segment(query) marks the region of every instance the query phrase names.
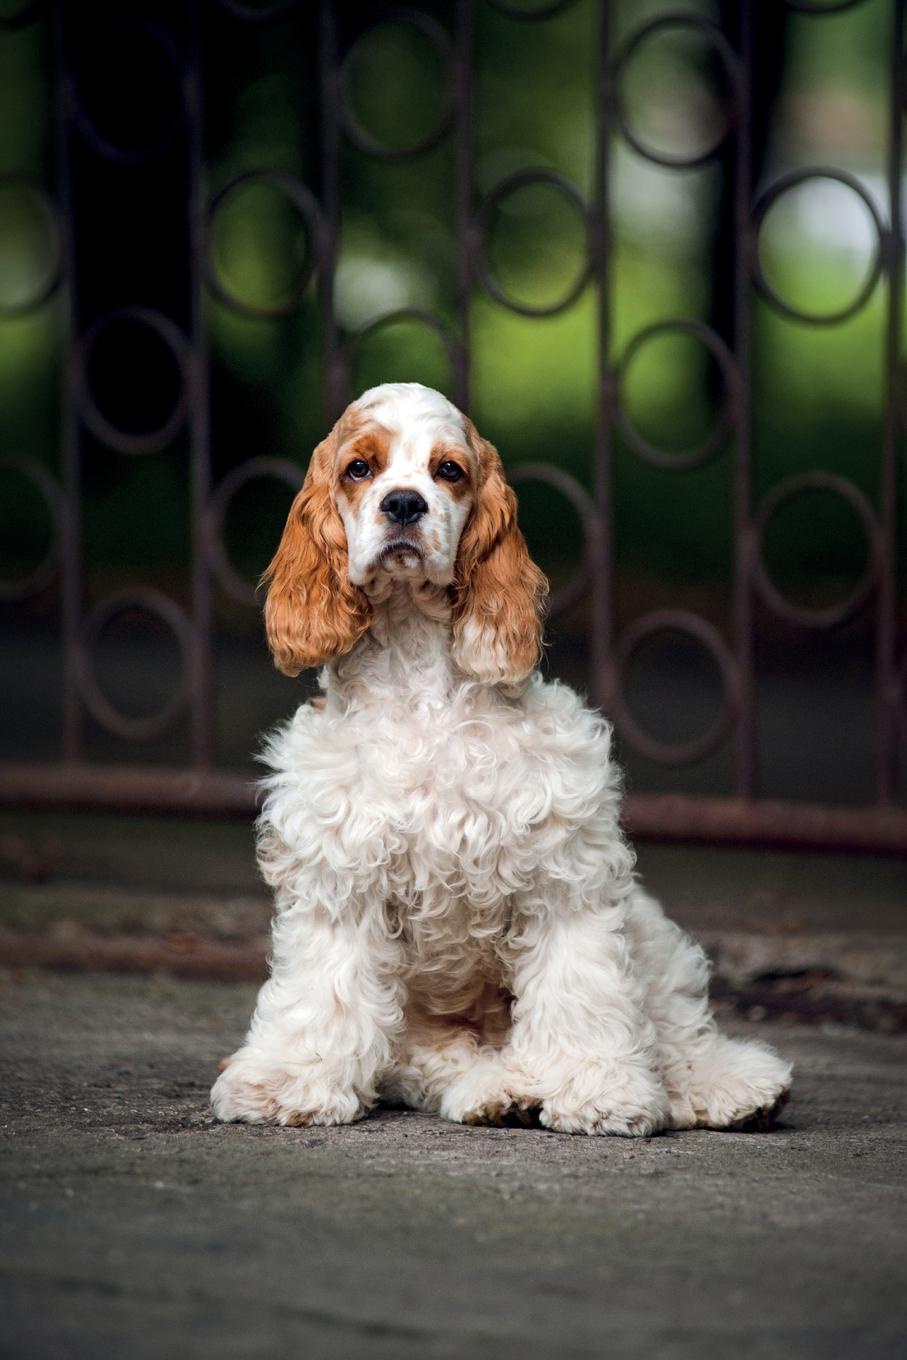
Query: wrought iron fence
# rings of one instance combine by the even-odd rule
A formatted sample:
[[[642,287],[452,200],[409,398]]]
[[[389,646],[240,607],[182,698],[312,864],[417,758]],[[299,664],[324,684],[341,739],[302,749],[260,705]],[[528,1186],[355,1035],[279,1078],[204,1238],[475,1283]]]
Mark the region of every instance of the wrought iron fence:
[[[235,0],[193,0],[192,4],[88,18],[81,7],[26,4],[0,24],[51,24],[59,89],[56,190],[23,181],[54,240],[54,262],[39,290],[14,311],[37,312],[53,294],[63,299],[68,319],[62,390],[60,476],[27,455],[5,460],[43,497],[55,528],[54,545],[28,577],[2,586],[7,602],[35,597],[59,577],[63,658],[62,759],[0,767],[2,804],[246,813],[255,806],[248,777],[222,768],[212,728],[212,602],[217,592],[252,607],[253,589],[233,566],[225,541],[224,522],[236,493],[259,477],[299,486],[304,469],[285,459],[257,454],[213,480],[204,297],[208,289],[230,308],[250,316],[288,316],[315,290],[320,313],[324,422],[330,423],[349,398],[353,357],[364,336],[396,319],[417,320],[439,338],[450,363],[452,400],[470,410],[471,308],[477,290],[526,318],[565,312],[587,288],[596,298],[598,345],[595,441],[590,489],[554,462],[515,466],[514,481],[543,483],[574,506],[584,537],[581,565],[552,600],[555,615],[588,595],[591,688],[629,747],[662,766],[696,763],[727,742],[733,747],[734,790],[726,797],[634,792],[627,801],[627,819],[635,835],[903,850],[907,847],[907,811],[897,800],[897,749],[904,734],[907,661],[898,622],[897,509],[903,411],[901,347],[904,262],[901,180],[905,84],[903,0],[891,0],[886,206],[884,212],[854,176],[823,164],[780,177],[757,197],[752,153],[757,27],[769,5],[740,0],[728,30],[694,12],[658,13],[615,43],[608,0],[596,5],[595,172],[591,197],[553,169],[520,168],[480,197],[475,183],[473,29],[477,0],[457,0],[434,14],[411,8],[360,14],[352,6],[321,0],[311,30],[318,47],[318,152],[314,186],[275,168],[248,169],[212,189],[205,176],[205,14],[213,7],[237,25],[264,26],[312,9],[295,0],[263,5]],[[848,478],[819,469],[782,480],[757,500],[752,444],[751,314],[754,296],[803,324],[834,326],[857,312],[880,286],[886,298],[885,366],[887,392],[877,504]],[[754,614],[757,607],[801,630],[829,630],[866,611],[875,625],[876,797],[863,806],[771,801],[759,796],[755,713]],[[733,315],[727,336],[697,318],[668,318],[639,332],[616,359],[613,352],[610,143],[618,136],[646,161],[681,171],[721,156],[728,167]],[[452,322],[420,307],[396,308],[345,334],[334,309],[341,212],[340,147],[345,141],[376,162],[416,159],[447,138],[454,147],[455,318]],[[619,629],[615,624],[613,450],[618,435],[640,459],[682,475],[733,445],[733,609],[727,632],[687,608],[654,609]],[[82,542],[86,440],[128,457],[162,450],[180,430],[187,441],[192,545],[187,607],[159,588],[123,587],[94,602],[86,598]],[[807,315],[780,296],[762,267],[757,238],[770,207],[795,187],[816,179],[834,179],[860,197],[871,217],[876,239],[871,268],[856,298],[831,314]],[[644,43],[668,31],[692,31],[706,42],[728,89],[724,120],[709,144],[690,156],[669,154],[644,141],[621,101],[622,72]],[[364,127],[349,96],[349,56],[366,28],[387,21],[412,26],[431,44],[447,75],[436,124],[410,145],[387,147]],[[867,568],[847,598],[818,608],[783,595],[765,565],[765,532],[780,508],[811,489],[847,500],[866,532]],[[239,297],[211,262],[211,222],[232,194],[258,183],[287,196],[306,226],[312,253],[291,294],[270,306]],[[702,442],[678,455],[655,445],[633,425],[622,383],[633,357],[657,338],[678,333],[700,342],[715,361],[722,391],[718,421]],[[584,226],[586,260],[562,298],[533,306],[512,296],[495,274],[489,243],[497,213],[510,195],[535,184],[548,186],[570,201]],[[723,692],[713,723],[692,741],[661,741],[643,726],[624,697],[627,669],[646,640],[667,632],[682,633],[714,659]],[[96,121],[84,69],[87,48],[98,31],[108,51],[122,39],[150,50],[175,91],[172,114],[134,140],[120,142]],[[116,706],[97,679],[94,657],[97,639],[126,610],[153,616],[177,641],[180,675],[172,692],[156,710],[136,716]],[[168,353],[174,374],[172,400],[155,425],[137,433],[111,415],[94,391],[95,355],[125,330],[149,336]],[[129,744],[157,736],[189,714],[189,752],[181,767],[87,760],[83,738],[86,717]],[[91,250],[117,254],[127,231],[130,257],[86,308],[79,275]],[[574,2],[558,0],[530,9],[515,0],[481,0],[517,21],[543,25]],[[150,306],[141,273],[158,240],[178,263]],[[826,24],[861,1],[785,0],[786,6]],[[161,195],[161,173],[180,178],[180,192]],[[83,201],[90,161],[93,189],[105,202]],[[104,195],[103,168],[110,170],[112,203]],[[101,246],[89,242],[95,223],[103,224]]]

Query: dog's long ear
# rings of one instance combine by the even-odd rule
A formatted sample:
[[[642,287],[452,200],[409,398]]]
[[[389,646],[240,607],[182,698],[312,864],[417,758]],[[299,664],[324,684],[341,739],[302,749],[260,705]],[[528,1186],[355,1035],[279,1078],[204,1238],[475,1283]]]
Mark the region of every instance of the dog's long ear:
[[[303,487],[294,499],[278,549],[261,580],[269,586],[264,612],[266,635],[277,669],[294,677],[304,668],[318,666],[349,651],[370,625],[371,609],[366,595],[348,580],[346,535],[332,493],[332,475],[338,435],[336,424],[330,435],[314,450]]]
[[[506,482],[500,458],[495,448],[478,434],[471,422],[466,421],[467,438],[478,460],[477,498],[471,517],[461,536],[456,566],[453,623],[453,657],[462,671],[483,683],[515,685],[525,679],[540,659],[542,636],[541,612],[547,592],[547,580],[531,559],[516,518],[517,504],[514,492]]]

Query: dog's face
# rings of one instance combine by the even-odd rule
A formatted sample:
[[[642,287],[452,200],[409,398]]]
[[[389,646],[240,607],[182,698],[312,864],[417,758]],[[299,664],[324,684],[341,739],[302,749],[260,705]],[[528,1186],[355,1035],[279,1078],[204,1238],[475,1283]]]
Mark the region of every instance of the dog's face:
[[[479,455],[470,444],[464,418],[444,397],[428,388],[399,384],[370,390],[347,410],[338,425],[333,460],[334,499],[346,534],[349,581],[369,591],[383,575],[410,577],[446,586],[453,582],[460,538],[475,503],[479,473]]]
[[[373,600],[390,577],[430,584],[450,594],[453,658],[466,675],[488,684],[518,684],[537,664],[541,643],[540,609],[547,588],[543,575],[532,562],[516,522],[516,499],[505,479],[498,453],[442,395],[418,384],[387,384],[370,390],[350,406],[313,454],[304,486],[292,506],[279,548],[263,579],[270,583],[265,612],[267,636],[278,668],[291,675],[349,652],[370,626]]]

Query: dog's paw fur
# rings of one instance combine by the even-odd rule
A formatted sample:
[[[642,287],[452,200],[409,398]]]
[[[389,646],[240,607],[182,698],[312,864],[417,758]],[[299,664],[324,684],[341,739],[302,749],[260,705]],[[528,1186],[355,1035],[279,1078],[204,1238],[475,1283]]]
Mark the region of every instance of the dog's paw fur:
[[[654,1073],[640,1065],[592,1059],[576,1066],[555,1092],[544,1099],[541,1107],[540,1120],[543,1126],[558,1132],[597,1135],[607,1134],[628,1137],[650,1136],[664,1128],[669,1116],[668,1096]]]
[[[757,1131],[770,1127],[786,1104],[791,1091],[792,1065],[759,1041],[731,1039],[717,1034],[702,1053],[694,1055],[688,1063],[671,1071],[667,1077],[671,1106],[670,1126],[675,1129],[702,1128]]]
[[[228,1060],[212,1089],[211,1103],[214,1114],[220,1121],[288,1126],[335,1125],[353,1123],[367,1113],[367,1107],[355,1092],[332,1081],[321,1066],[290,1061],[283,1067],[249,1049],[244,1049]]]

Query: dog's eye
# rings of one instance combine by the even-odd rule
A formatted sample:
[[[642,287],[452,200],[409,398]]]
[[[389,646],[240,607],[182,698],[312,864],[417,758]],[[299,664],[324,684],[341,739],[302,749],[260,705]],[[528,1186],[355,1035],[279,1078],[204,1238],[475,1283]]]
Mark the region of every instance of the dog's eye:
[[[445,460],[439,465],[436,475],[449,482],[456,482],[462,479],[464,474],[461,468],[456,463],[451,460]]]
[[[371,475],[371,470],[367,462],[361,459],[356,459],[351,462],[346,470],[346,475],[353,480],[361,480]]]

